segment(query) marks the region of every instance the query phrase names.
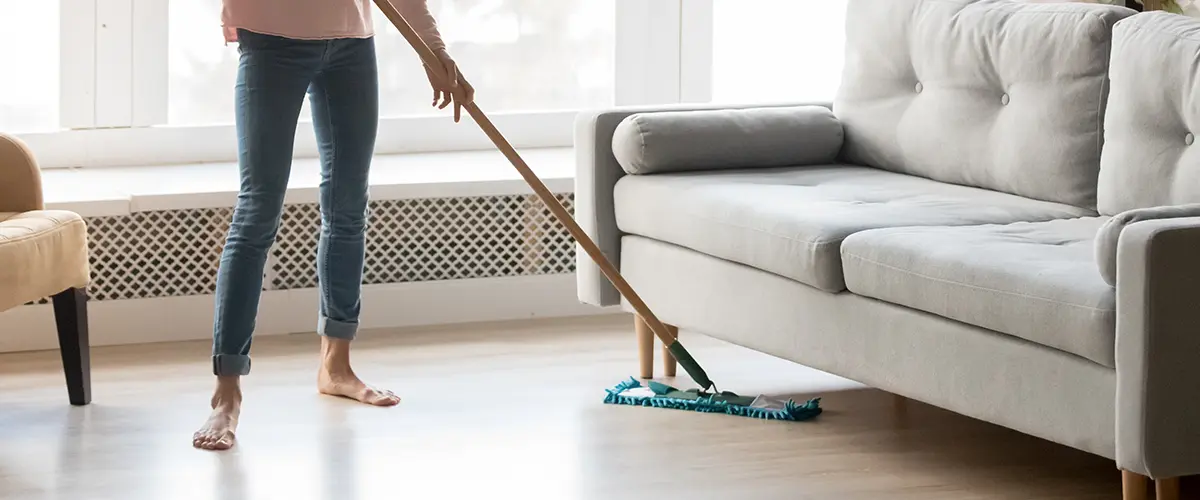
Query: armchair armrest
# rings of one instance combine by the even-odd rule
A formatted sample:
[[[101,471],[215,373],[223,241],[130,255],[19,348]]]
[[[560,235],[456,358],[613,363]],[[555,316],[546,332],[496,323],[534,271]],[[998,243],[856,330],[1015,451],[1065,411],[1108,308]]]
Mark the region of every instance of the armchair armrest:
[[[24,212],[44,209],[40,171],[32,153],[24,143],[12,136],[0,134],[0,212]]]
[[[1130,224],[1120,234],[1117,251],[1118,266],[1116,352],[1117,391],[1116,398],[1116,437],[1117,465],[1122,469],[1156,478],[1176,477],[1200,472],[1200,371],[1200,265],[1200,217],[1144,220]]]
[[[575,202],[575,218],[588,235],[594,239],[606,257],[615,265],[620,266],[620,233],[616,224],[614,204],[614,186],[626,174],[613,153],[613,137],[618,125],[630,115],[661,112],[699,110],[766,108],[797,106],[805,103],[788,103],[775,105],[751,105],[735,106],[707,104],[627,107],[583,113],[576,119],[574,144],[576,155]],[[620,296],[586,254],[577,249],[577,270],[578,298],[584,303],[600,306],[611,306],[620,303]],[[830,103],[813,103],[830,109]]]

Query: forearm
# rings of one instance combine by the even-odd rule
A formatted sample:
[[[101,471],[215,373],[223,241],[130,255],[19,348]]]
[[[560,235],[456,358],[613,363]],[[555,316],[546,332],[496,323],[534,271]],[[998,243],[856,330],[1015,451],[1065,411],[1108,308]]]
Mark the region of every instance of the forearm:
[[[0,212],[23,212],[43,209],[43,202],[40,172],[32,154],[26,146],[18,140],[10,136],[0,134]]]
[[[1200,472],[1200,401],[1196,397],[1200,392],[1200,316],[1197,306],[1200,293],[1200,217],[1142,221],[1130,224],[1121,232],[1118,245],[1117,288],[1118,311],[1116,364],[1117,370],[1117,463],[1123,469],[1155,477],[1173,477]]]
[[[396,0],[394,4],[403,17],[414,29],[425,43],[434,51],[444,50],[446,47],[442,39],[435,19],[429,10],[426,0]]]

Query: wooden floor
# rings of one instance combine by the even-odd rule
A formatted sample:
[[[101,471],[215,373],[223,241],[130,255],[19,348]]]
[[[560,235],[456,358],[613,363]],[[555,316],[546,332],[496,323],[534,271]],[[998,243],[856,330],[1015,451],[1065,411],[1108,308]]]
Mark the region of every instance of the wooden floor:
[[[83,408],[68,407],[56,352],[0,355],[0,499],[358,499],[362,498],[681,499],[1119,499],[1119,473],[1109,461],[914,402],[898,413],[890,395],[756,353],[708,339],[688,338],[685,342],[722,387],[741,392],[823,396],[826,413],[811,423],[783,423],[679,411],[602,405],[603,389],[633,374],[637,367],[632,322],[620,317],[362,333],[354,359],[362,375],[403,395],[398,409],[372,408],[319,396],[314,390],[317,339],[310,334],[257,340],[238,449],[224,454],[192,450],[189,436],[205,414],[211,384],[208,342],[94,349],[94,404]]]

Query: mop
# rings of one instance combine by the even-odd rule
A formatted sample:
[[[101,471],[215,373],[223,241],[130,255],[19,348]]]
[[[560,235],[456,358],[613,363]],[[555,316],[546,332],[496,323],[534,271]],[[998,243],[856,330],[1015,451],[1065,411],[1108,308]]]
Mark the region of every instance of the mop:
[[[473,120],[516,169],[540,199],[596,264],[607,278],[633,308],[697,385],[699,389],[681,390],[653,381],[644,386],[635,379],[622,382],[606,391],[605,403],[698,411],[768,419],[797,421],[810,419],[821,413],[818,398],[802,404],[760,396],[750,397],[719,390],[703,369],[665,325],[659,320],[558,199],[534,173],[513,147],[475,103],[471,102],[462,106]],[[373,0],[377,6],[415,50],[422,61],[430,68],[441,68],[441,62],[389,0]],[[469,85],[459,72],[459,85]]]

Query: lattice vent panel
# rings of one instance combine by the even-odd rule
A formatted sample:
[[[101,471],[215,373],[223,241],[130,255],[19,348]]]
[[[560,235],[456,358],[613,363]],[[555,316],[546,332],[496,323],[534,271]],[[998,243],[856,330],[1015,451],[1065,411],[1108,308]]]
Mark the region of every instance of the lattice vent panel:
[[[367,230],[367,248],[364,283],[374,284],[563,273],[575,272],[574,241],[534,195],[493,196],[372,201]],[[213,294],[216,274],[233,209],[221,208],[147,212],[123,216],[87,218],[93,282],[89,290],[92,301]],[[275,246],[269,253],[264,286],[270,289],[312,288],[316,286],[316,258],[320,216],[315,203],[286,206]],[[563,194],[558,198],[572,209],[573,195]]]
[[[371,204],[367,228],[364,284],[374,284],[527,275],[569,273],[574,271],[574,244],[568,233],[553,220],[552,215],[534,195],[394,200],[377,201]],[[268,273],[270,286],[278,289],[311,288],[317,286],[316,265],[320,214],[316,205],[297,205],[288,209],[283,216],[281,232],[290,236],[280,240],[273,251]],[[560,195],[558,199],[571,209],[572,195]]]
[[[229,226],[232,209],[195,209],[136,213],[126,216],[96,217],[87,219],[92,283],[88,291],[92,300],[110,300],[211,294],[215,289],[215,281],[224,238]]]

